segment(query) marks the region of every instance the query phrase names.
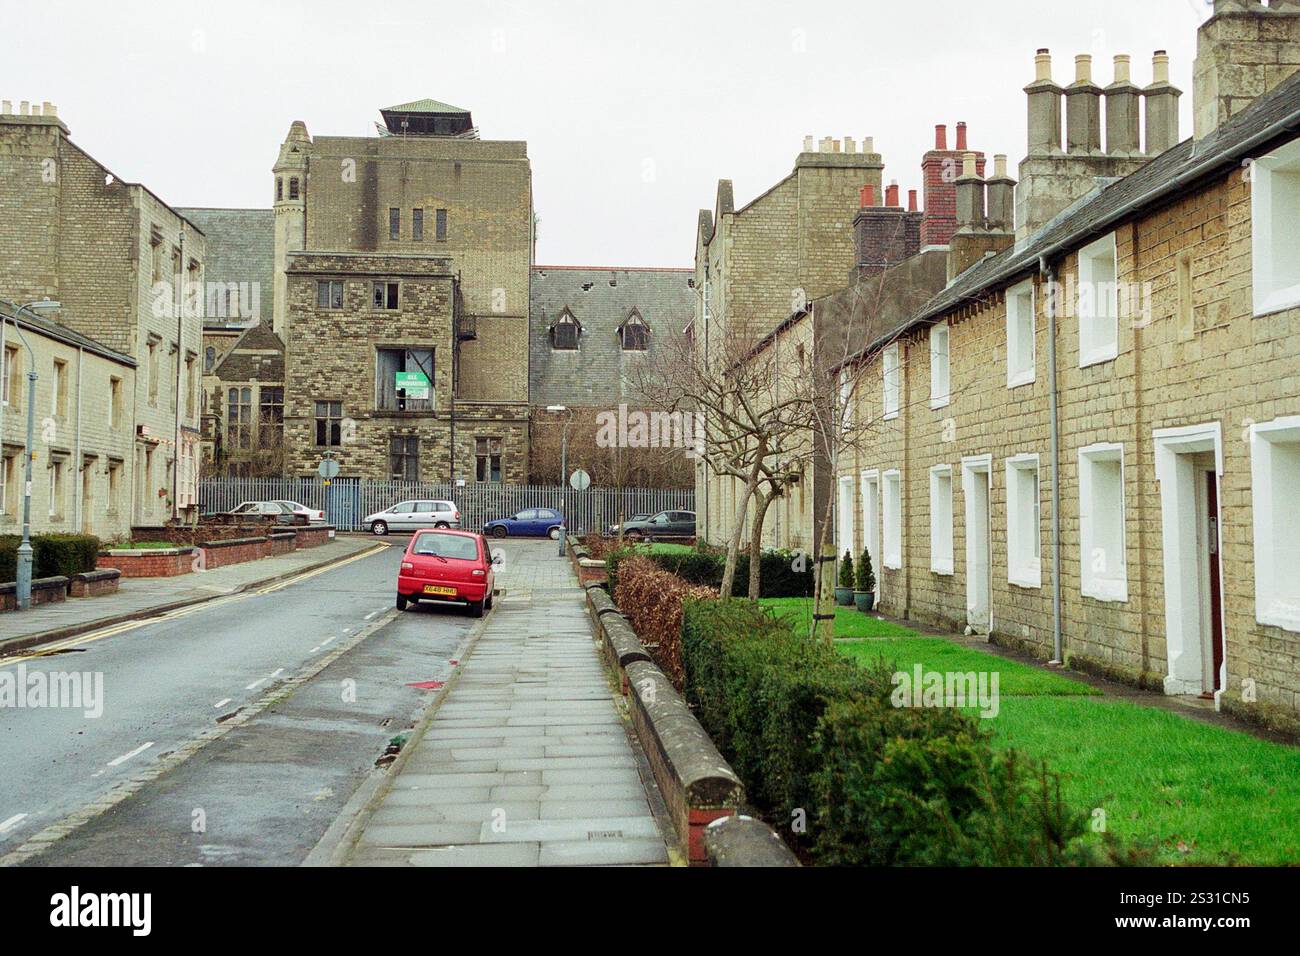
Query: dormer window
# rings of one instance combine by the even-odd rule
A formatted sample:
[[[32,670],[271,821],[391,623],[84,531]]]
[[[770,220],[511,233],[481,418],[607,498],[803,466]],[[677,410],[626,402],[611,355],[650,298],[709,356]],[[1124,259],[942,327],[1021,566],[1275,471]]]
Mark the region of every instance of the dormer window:
[[[634,309],[618,331],[623,351],[646,351],[648,347],[649,328],[638,312]]]
[[[577,350],[581,327],[570,311],[565,309],[550,330],[553,350]]]

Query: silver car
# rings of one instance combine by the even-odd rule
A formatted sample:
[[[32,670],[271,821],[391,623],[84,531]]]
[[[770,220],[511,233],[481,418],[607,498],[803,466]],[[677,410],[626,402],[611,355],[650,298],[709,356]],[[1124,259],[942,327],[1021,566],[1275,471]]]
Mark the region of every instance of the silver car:
[[[410,531],[428,528],[460,528],[460,512],[455,503],[447,500],[425,500],[403,501],[387,509],[367,516],[363,523],[375,535],[385,535],[392,531]]]

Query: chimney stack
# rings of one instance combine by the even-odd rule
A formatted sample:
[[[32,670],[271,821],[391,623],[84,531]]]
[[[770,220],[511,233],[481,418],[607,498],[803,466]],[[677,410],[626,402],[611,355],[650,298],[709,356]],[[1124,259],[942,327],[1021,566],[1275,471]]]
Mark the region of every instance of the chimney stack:
[[[1106,123],[1106,149],[1109,155],[1135,156],[1141,154],[1140,131],[1141,90],[1131,81],[1131,61],[1129,55],[1116,55],[1114,59],[1114,81],[1105,91]]]
[[[919,248],[948,245],[957,225],[957,194],[956,181],[961,171],[965,153],[971,151],[967,148],[959,151],[947,149],[947,127],[939,124],[936,128],[935,149],[927,152],[922,160],[924,210],[920,222]],[[985,158],[983,153],[975,150],[977,174],[983,176],[985,169]],[[966,123],[958,123],[958,143],[966,146],[968,131]]]
[[[994,173],[986,182],[986,195],[988,228],[991,232],[1014,233],[1014,198],[1016,182],[1008,173],[1008,157],[1002,153],[994,156]]]
[[[985,224],[985,182],[977,170],[977,155],[968,151],[963,157],[962,173],[956,181],[956,191],[957,233],[981,231]]]
[[[1180,141],[1178,104],[1182,93],[1170,83],[1169,56],[1165,50],[1157,50],[1153,56],[1153,83],[1143,90],[1146,101],[1146,154],[1153,158],[1174,146]]]
[[[1050,51],[1040,48],[1035,58],[1035,80],[1027,87],[1029,115],[1029,150],[1019,169],[1019,182],[1014,189],[1014,215],[1006,220],[1015,224],[1017,239],[1025,239],[1098,186],[1098,181],[1123,177],[1137,170],[1150,158],[1140,150],[1139,113],[1141,94],[1147,93],[1148,131],[1153,114],[1156,120],[1156,144],[1162,143],[1167,104],[1172,101],[1176,125],[1176,90],[1159,80],[1144,92],[1132,83],[1129,57],[1122,55],[1115,57],[1115,82],[1103,91],[1094,81],[1091,55],[1077,55],[1075,81],[1063,91],[1052,81]],[[1066,151],[1061,150],[1060,108],[1061,94],[1066,100]],[[991,208],[1001,199],[990,199],[990,219],[997,217]],[[1106,145],[1102,143],[1104,97]]]
[[[1272,0],[1267,8],[1257,0],[1215,0],[1213,16],[1198,31],[1197,55],[1194,66],[1194,136],[1200,140],[1300,69],[1300,4],[1293,0]]]
[[[1067,151],[1071,154],[1097,155],[1101,153],[1101,112],[1102,90],[1092,82],[1091,55],[1082,54],[1076,57],[1076,80],[1065,91],[1066,105]]]
[[[1030,156],[1055,155],[1061,153],[1061,100],[1063,89],[1052,81],[1052,59],[1049,49],[1038,49],[1035,59],[1036,79],[1024,90],[1028,97],[1028,152]]]

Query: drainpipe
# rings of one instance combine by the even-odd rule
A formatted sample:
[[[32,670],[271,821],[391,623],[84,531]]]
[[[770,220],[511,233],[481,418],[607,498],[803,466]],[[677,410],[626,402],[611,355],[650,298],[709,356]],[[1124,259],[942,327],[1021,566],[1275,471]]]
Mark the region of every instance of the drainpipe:
[[[1039,271],[1047,286],[1047,326],[1050,450],[1052,485],[1051,518],[1053,633],[1053,655],[1051,663],[1059,665],[1063,663],[1061,569],[1060,463],[1056,345],[1056,312],[1057,272],[1045,256],[1039,258]]]
[[[76,474],[81,486],[76,489],[76,507],[74,517],[74,533],[82,534],[84,519],[84,492],[87,479],[85,471],[82,448],[82,370],[84,362],[84,348],[78,346],[76,393],[74,461]]]

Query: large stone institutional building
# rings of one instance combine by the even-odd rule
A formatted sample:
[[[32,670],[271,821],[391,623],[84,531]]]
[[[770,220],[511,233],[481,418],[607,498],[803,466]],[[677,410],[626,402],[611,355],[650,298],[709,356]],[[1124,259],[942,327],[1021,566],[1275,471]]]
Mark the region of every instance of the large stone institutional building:
[[[847,356],[823,355],[815,370],[849,421],[863,423],[861,440],[815,462],[833,480],[817,483],[816,506],[781,526],[778,543],[809,545],[831,538],[838,552],[869,550],[878,573],[878,604],[889,614],[987,635],[992,640],[1175,695],[1204,695],[1220,707],[1253,714],[1300,709],[1300,253],[1294,235],[1300,204],[1300,6],[1219,0],[1199,35],[1192,137],[1181,138],[1166,55],[1156,51],[1147,87],[1135,86],[1128,57],[1116,57],[1113,82],[1103,89],[1093,78],[1091,58],[1077,57],[1073,84],[1056,85],[1049,51],[1039,51],[1029,97],[1029,148],[1015,183],[999,160],[988,178],[968,150],[952,183],[956,226],[940,246],[917,243],[897,196],[865,190],[859,211],[845,215],[839,255],[852,254],[855,220],[858,270],[845,289],[813,300],[778,324],[770,349],[803,335],[810,348],[870,290],[881,304],[859,315],[856,346]],[[698,507],[709,512],[709,535],[721,539],[735,526],[734,490],[701,474]],[[710,244],[701,243],[696,269],[716,268]]]
[[[274,205],[262,210],[185,209],[209,235],[211,282],[228,291],[204,327],[204,448],[212,473],[311,476],[325,456],[338,461],[344,478],[524,483],[534,472],[532,428],[553,431],[545,406],[566,403],[576,409],[616,407],[626,390],[621,372],[664,335],[681,334],[694,310],[688,270],[535,267],[531,171],[525,142],[481,140],[469,112],[432,99],[383,108],[375,137],[312,136],[302,122],[293,122],[273,167]],[[278,432],[283,439],[281,452],[261,447]],[[567,336],[571,320],[580,323],[571,347]],[[427,381],[427,388],[404,388],[400,382]],[[282,362],[272,355],[282,342]]]

